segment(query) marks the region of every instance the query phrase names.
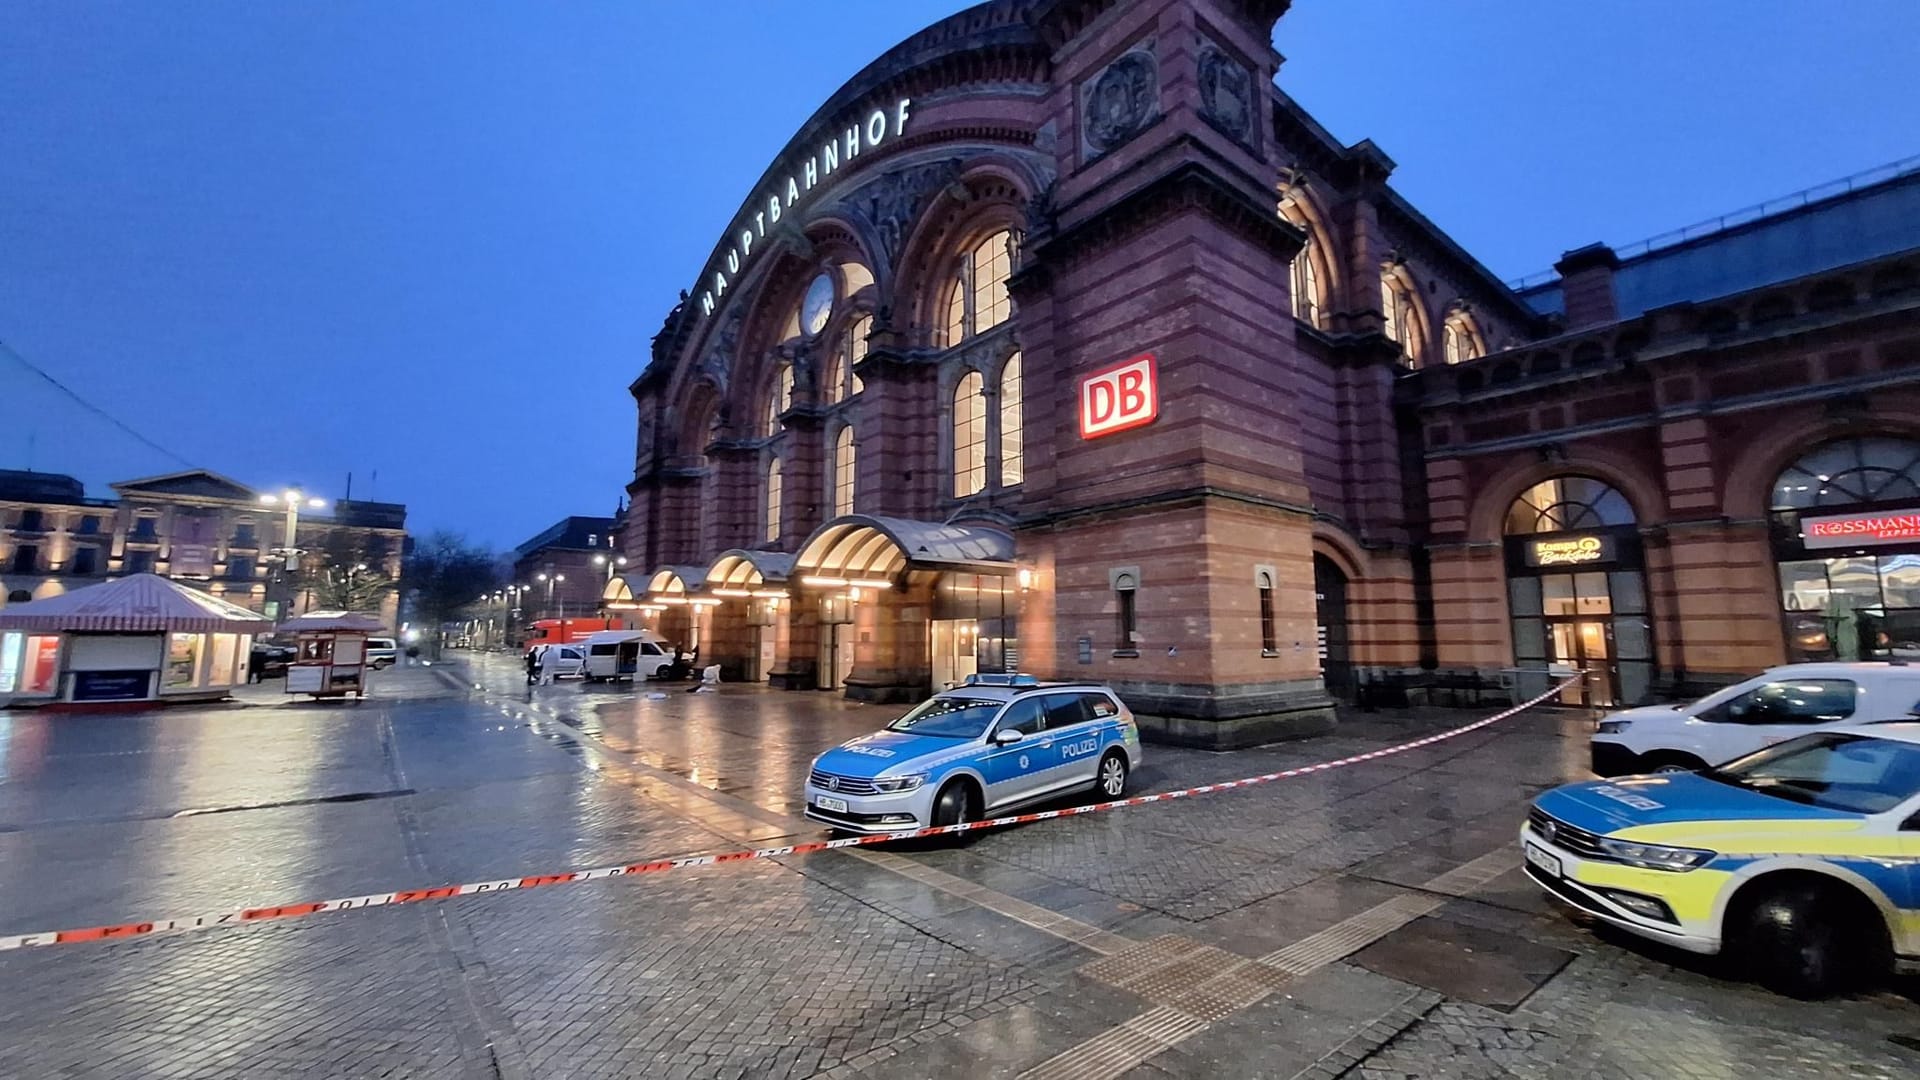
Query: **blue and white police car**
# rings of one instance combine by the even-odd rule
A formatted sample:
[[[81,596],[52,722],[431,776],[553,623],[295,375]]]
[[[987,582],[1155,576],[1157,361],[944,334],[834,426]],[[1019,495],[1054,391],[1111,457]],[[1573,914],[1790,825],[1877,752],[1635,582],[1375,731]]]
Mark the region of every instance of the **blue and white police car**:
[[[1030,675],[973,675],[961,685],[933,696],[881,730],[846,742],[814,759],[805,791],[807,817],[845,831],[871,834],[899,832],[1001,816],[1015,808],[1084,790],[1094,790],[1103,799],[1120,798],[1141,754],[1139,733],[1132,714],[1112,690],[1093,684],[1043,684]]]

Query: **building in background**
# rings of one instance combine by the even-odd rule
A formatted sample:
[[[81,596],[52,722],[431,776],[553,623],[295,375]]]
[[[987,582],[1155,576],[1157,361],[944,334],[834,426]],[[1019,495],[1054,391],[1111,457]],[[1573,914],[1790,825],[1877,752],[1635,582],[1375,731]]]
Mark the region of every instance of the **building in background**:
[[[1566,253],[1553,274],[1523,287],[1521,297],[1551,319],[1550,334],[1469,362],[1417,371],[1397,386],[1425,462],[1413,490],[1431,561],[1433,659],[1441,669],[1487,672],[1518,668],[1523,690],[1544,690],[1547,664],[1578,665],[1594,674],[1584,698],[1602,706],[1698,692],[1790,660],[1920,659],[1920,160],[1913,160],[1615,251],[1597,244]]]
[[[1920,655],[1920,480],[1920,297],[1915,176],[1891,175],[1643,251],[1571,251],[1551,280],[1513,287],[1499,280],[1388,185],[1395,163],[1369,140],[1342,145],[1277,85],[1272,33],[1286,0],[1137,0],[1128,4],[993,0],[930,26],[869,64],[819,108],[756,181],[629,389],[638,407],[635,471],[620,540],[630,566],[605,596],[740,676],[906,700],[980,670],[1021,670],[1113,684],[1158,737],[1210,746],[1239,746],[1326,727],[1336,696],[1440,687],[1544,687],[1555,664],[1589,669],[1588,702],[1629,701],[1726,681],[1800,655]]]
[[[326,605],[329,577],[362,586],[357,592],[391,627],[397,616],[397,590],[380,584],[398,582],[407,539],[404,505],[350,500],[299,510],[293,546],[301,553],[295,573],[287,573],[281,553],[287,546],[285,506],[264,504],[263,493],[211,472],[196,470],[112,484],[115,499],[87,498],[82,483],[65,475],[0,470],[0,601],[15,603],[52,596],[82,585],[136,573],[156,573],[209,592],[275,620]]]
[[[518,604],[523,622],[562,617],[571,618],[595,615],[602,611],[602,593],[610,578],[626,569],[625,557],[615,543],[617,517],[568,516],[515,548],[512,581],[524,591]]]

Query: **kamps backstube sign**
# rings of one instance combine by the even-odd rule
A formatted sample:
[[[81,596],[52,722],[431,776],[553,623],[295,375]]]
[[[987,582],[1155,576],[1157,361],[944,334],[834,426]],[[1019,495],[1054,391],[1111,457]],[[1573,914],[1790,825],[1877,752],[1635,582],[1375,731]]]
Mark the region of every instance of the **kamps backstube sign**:
[[[1158,417],[1158,392],[1154,353],[1143,353],[1121,364],[1083,377],[1079,389],[1079,423],[1082,439],[1093,439],[1150,423]]]

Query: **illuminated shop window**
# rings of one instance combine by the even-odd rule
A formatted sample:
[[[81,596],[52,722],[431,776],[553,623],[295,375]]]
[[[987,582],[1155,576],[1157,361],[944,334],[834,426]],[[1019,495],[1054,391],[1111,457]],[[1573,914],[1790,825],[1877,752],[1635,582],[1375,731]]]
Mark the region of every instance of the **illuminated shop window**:
[[[952,416],[954,497],[964,498],[980,492],[986,486],[986,407],[982,375],[970,371],[960,381],[954,392]]]
[[[999,393],[1000,433],[1000,484],[1009,487],[1021,484],[1024,480],[1023,405],[1022,362],[1021,355],[1016,352],[1002,368]]]
[[[1789,660],[1909,660],[1920,655],[1920,540],[1914,539],[1912,522],[1920,513],[1920,442],[1892,437],[1855,437],[1824,444],[1801,456],[1776,478],[1771,501],[1774,517],[1773,541]]]
[[[1014,238],[1010,231],[1002,231],[989,236],[963,257],[948,297],[946,321],[946,345],[952,346],[1002,323],[1011,316],[1011,301],[1007,286],[1012,264],[1011,247]]]
[[[833,504],[835,517],[854,513],[854,502],[856,478],[856,452],[852,427],[848,426],[841,429],[835,441],[833,457],[834,478],[833,483]]]
[[[779,458],[775,457],[769,461],[766,473],[764,508],[765,516],[764,539],[770,543],[779,540],[782,499],[782,481]]]
[[[767,410],[763,426],[763,436],[770,437],[778,435],[781,429],[779,417],[791,407],[794,379],[791,365],[781,364],[777,373],[768,399]]]

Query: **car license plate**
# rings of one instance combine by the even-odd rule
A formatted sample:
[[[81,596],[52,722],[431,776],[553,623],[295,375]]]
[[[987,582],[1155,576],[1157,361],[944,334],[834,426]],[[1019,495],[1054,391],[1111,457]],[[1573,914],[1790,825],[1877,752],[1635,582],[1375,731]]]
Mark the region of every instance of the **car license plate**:
[[[842,813],[848,812],[848,805],[845,800],[821,796],[816,798],[816,807],[829,812]]]
[[[1524,854],[1526,861],[1549,875],[1556,878],[1561,876],[1561,862],[1559,858],[1528,842],[1524,847]]]

